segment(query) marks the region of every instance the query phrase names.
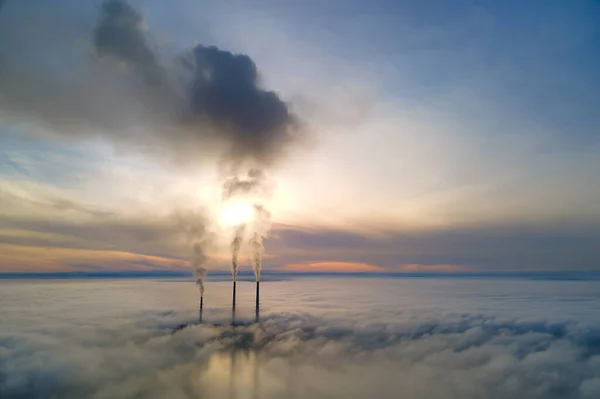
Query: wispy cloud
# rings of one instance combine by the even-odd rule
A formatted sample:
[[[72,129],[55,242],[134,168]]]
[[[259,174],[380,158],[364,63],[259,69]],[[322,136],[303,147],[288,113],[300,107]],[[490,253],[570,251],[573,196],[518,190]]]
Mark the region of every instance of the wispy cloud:
[[[42,247],[15,245],[0,243],[0,258],[1,272],[25,273],[50,273],[60,271],[89,271],[90,269],[107,272],[123,270],[179,270],[188,270],[187,259],[163,256],[153,256],[141,253],[128,252],[116,250],[77,249],[65,247]]]
[[[292,272],[319,272],[336,273],[343,272],[341,273],[370,272],[383,272],[387,270],[384,268],[365,263],[349,262],[310,262],[312,263],[289,264],[285,265],[282,270]]]
[[[412,264],[405,264],[400,266],[398,270],[402,272],[406,272],[410,273],[415,272],[436,272],[453,273],[469,271],[474,270],[471,268],[466,266],[454,265],[444,264],[446,265],[434,265]]]

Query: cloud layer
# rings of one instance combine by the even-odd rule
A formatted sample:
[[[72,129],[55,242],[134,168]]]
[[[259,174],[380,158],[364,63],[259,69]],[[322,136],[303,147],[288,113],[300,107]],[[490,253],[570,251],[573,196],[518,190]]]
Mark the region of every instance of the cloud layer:
[[[447,314],[410,306],[403,312],[383,323],[364,318],[328,317],[300,313],[266,314],[261,325],[232,328],[228,326],[192,325],[172,334],[172,327],[189,320],[190,313],[169,310],[178,307],[174,302],[168,305],[159,300],[160,295],[169,293],[171,283],[112,282],[100,286],[89,282],[23,285],[3,290],[4,303],[9,305],[0,334],[0,395],[7,398],[84,397],[104,398],[155,397],[193,398],[198,397],[262,397],[361,398],[375,394],[381,398],[566,398],[596,398],[600,393],[600,328],[592,323],[502,317],[492,314],[463,313]],[[40,299],[51,296],[54,301],[38,308],[19,301]],[[113,307],[124,295],[131,297],[119,307]],[[154,296],[140,291],[142,287],[155,290]],[[87,295],[74,304],[72,295]],[[112,298],[90,296],[111,292]],[[214,309],[208,315],[214,319],[221,314]],[[321,299],[322,305],[336,305]],[[308,292],[314,300],[319,294]]]

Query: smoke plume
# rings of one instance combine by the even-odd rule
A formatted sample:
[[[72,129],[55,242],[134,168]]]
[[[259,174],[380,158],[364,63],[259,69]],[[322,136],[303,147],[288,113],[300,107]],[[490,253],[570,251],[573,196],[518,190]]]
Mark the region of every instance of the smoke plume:
[[[203,296],[204,292],[204,282],[207,274],[207,270],[204,265],[206,261],[206,256],[202,247],[201,243],[196,242],[193,246],[193,257],[192,259],[193,275],[200,292],[200,296]]]
[[[286,103],[281,100],[275,92],[265,90],[260,87],[258,69],[253,60],[246,55],[232,53],[215,47],[198,44],[181,56],[179,62],[181,69],[178,74],[187,76],[187,82],[184,88],[173,87],[166,93],[162,90],[157,93],[166,97],[175,92],[183,92],[184,101],[176,109],[179,114],[173,117],[179,121],[180,128],[186,130],[184,140],[202,142],[215,140],[229,144],[222,154],[222,162],[233,167],[246,163],[254,165],[266,165],[271,163],[293,139],[293,131],[297,124]],[[146,39],[141,15],[122,0],[108,0],[103,5],[100,21],[94,32],[94,45],[99,56],[110,56],[123,62],[136,72],[149,84],[170,84],[164,80],[164,73]]]
[[[260,272],[262,265],[262,260],[264,249],[263,241],[267,234],[270,227],[270,214],[264,205],[259,202],[271,193],[272,188],[262,170],[254,168],[249,170],[245,177],[240,177],[236,175],[226,178],[223,186],[222,199],[226,201],[236,197],[245,199],[253,202],[253,220],[249,225],[243,224],[236,229],[231,245],[232,253],[232,261],[234,273],[237,273],[237,261],[238,253],[244,237],[247,227],[250,227],[250,245],[252,252],[252,267],[258,282],[260,279]]]
[[[160,46],[155,45],[142,13],[135,9],[124,0],[104,0],[95,19],[80,18],[75,7],[59,0],[50,7],[43,0],[33,0],[26,2],[15,2],[2,10],[0,28],[0,116],[10,123],[28,122],[42,127],[39,134],[67,135],[71,138],[91,139],[99,135],[119,146],[132,146],[169,159],[180,165],[214,157],[220,168],[228,171],[223,185],[224,200],[236,196],[265,196],[270,189],[265,183],[263,171],[284,155],[299,136],[301,123],[278,94],[263,87],[257,65],[248,55],[233,53],[207,44],[197,44],[181,52],[174,59],[162,55]],[[195,238],[190,241],[193,253],[191,261],[198,284],[202,293],[206,259],[203,249],[203,238]],[[231,244],[234,279],[237,273],[237,259],[246,226],[238,226]],[[252,246],[257,250],[262,247],[263,232],[252,233]],[[254,263],[260,262],[261,248]],[[237,177],[247,170],[247,178]]]
[[[271,189],[262,170],[255,168],[251,168],[247,173],[246,178],[241,178],[237,175],[227,177],[223,185],[222,196],[222,200],[228,200],[234,197],[241,197],[253,195],[256,196],[264,196],[270,193]]]
[[[252,267],[257,281],[260,281],[260,273],[262,268],[262,264],[264,248],[263,242],[268,233],[270,226],[270,214],[263,205],[254,204],[254,210],[255,214],[254,218],[253,232],[250,241],[252,252]]]
[[[195,116],[201,119],[206,118],[218,127],[220,134],[227,136],[231,144],[227,157],[233,160],[245,160],[249,158],[257,164],[266,164],[281,153],[282,148],[289,144],[295,121],[286,104],[274,92],[261,89],[256,65],[247,55],[235,54],[210,46],[197,45],[192,51],[185,65],[191,70],[193,77],[190,94],[191,107]]]
[[[180,212],[173,215],[176,225],[184,232],[186,239],[192,250],[190,262],[194,279],[199,288],[200,296],[204,295],[204,284],[207,272],[206,265],[208,258],[206,252],[206,248],[210,246],[211,239],[211,235],[207,230],[207,220],[201,213],[184,213]]]
[[[236,227],[233,238],[230,245],[232,254],[232,272],[233,282],[237,281],[238,265],[238,257],[241,246],[244,236],[246,228],[246,224],[244,223]]]
[[[197,44],[181,51],[173,58],[171,49],[161,52],[161,46],[156,44],[142,14],[123,0],[106,0],[101,5],[96,19],[84,18],[76,13],[81,9],[66,1],[58,0],[49,7],[45,1],[33,0],[25,2],[14,2],[2,9],[0,28],[0,115],[10,123],[31,122],[41,127],[39,134],[66,135],[70,138],[90,139],[99,135],[120,146],[125,145],[167,158],[179,165],[213,158],[229,168],[270,166],[285,153],[298,137],[300,122],[276,92],[262,88],[258,67],[249,56],[230,52],[207,44]]]
[[[149,83],[156,83],[162,79],[162,69],[158,66],[156,57],[148,45],[143,29],[143,17],[128,4],[121,0],[109,0],[102,4],[100,20],[93,33],[93,44],[99,56],[111,56],[125,63],[146,78]]]

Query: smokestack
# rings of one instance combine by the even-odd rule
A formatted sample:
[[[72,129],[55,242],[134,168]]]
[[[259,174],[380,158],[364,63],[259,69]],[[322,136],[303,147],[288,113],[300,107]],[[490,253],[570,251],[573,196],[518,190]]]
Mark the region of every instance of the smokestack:
[[[203,319],[203,296],[200,296],[199,311],[199,323],[202,323]]]
[[[256,283],[256,298],[255,317],[255,321],[258,322],[259,322],[260,318],[259,316],[260,306],[260,281],[257,280]]]
[[[232,311],[232,324],[236,323],[235,322],[235,318],[236,300],[236,282],[234,279],[233,284],[233,288]]]

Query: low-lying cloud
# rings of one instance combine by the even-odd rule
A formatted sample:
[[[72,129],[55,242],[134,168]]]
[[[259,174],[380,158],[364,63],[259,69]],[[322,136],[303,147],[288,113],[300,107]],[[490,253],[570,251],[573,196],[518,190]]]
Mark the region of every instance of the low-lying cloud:
[[[519,320],[475,314],[445,315],[423,312],[412,320],[383,324],[326,319],[299,313],[266,315],[262,324],[243,327],[192,325],[172,334],[172,327],[189,320],[189,314],[170,311],[133,311],[128,303],[124,309],[106,309],[96,318],[81,317],[87,309],[72,304],[69,315],[36,313],[32,308],[11,309],[10,317],[3,317],[0,335],[0,396],[4,398],[126,398],[137,397],[160,398],[235,397],[362,398],[372,395],[382,398],[596,398],[600,393],[600,329],[573,322]],[[86,321],[73,325],[73,317]],[[55,313],[61,305],[52,305]],[[25,314],[33,321],[25,322]]]

